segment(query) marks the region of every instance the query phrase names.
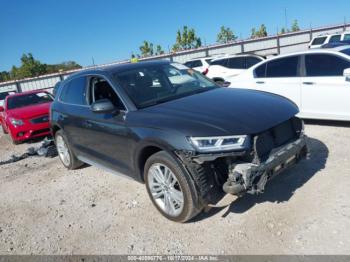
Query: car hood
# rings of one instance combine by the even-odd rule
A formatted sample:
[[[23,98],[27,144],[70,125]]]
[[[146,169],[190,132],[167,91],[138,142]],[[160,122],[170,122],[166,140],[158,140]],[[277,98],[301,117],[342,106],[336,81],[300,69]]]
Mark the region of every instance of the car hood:
[[[131,125],[144,126],[160,129],[170,129],[173,131],[178,131],[189,136],[217,136],[230,135],[253,134],[259,133],[289,119],[298,113],[298,108],[292,101],[280,96],[260,91],[241,89],[220,88],[167,102],[133,112],[128,119]]]
[[[7,116],[19,119],[30,119],[35,117],[38,116],[47,114],[48,116],[51,102],[48,103],[45,103],[34,105],[18,108],[7,110]]]

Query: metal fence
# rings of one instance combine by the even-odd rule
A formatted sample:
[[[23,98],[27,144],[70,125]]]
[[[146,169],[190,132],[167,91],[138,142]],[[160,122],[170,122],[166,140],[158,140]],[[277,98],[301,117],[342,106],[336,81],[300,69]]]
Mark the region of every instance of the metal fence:
[[[216,44],[203,47],[196,49],[180,51],[175,53],[169,53],[157,56],[150,57],[139,59],[142,60],[169,59],[167,60],[183,63],[190,59],[215,55],[224,53],[227,54],[253,53],[266,56],[306,50],[308,44],[313,37],[323,34],[329,34],[338,33],[349,30],[350,32],[350,24],[347,23],[335,25],[288,33],[281,35],[268,36],[263,38],[234,41],[226,44]],[[15,91],[20,92],[39,89],[52,89],[57,82],[65,78],[70,74],[79,70],[73,70],[70,71],[30,78],[17,81],[12,81],[0,83],[0,92],[9,91]],[[127,60],[106,64],[99,65],[96,67],[101,67],[115,64],[126,63],[129,61]],[[80,70],[87,69],[87,67]]]

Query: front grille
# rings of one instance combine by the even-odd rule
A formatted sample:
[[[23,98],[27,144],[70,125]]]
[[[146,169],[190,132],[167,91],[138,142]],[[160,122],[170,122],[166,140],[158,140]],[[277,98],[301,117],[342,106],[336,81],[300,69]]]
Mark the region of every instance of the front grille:
[[[43,129],[34,131],[30,134],[33,136],[48,132],[51,130],[48,128],[47,129]]]
[[[275,149],[299,138],[302,131],[303,125],[302,120],[296,117],[292,118],[266,131],[259,134],[255,135],[253,139],[254,153],[255,154],[254,158],[254,162],[259,163],[263,162],[267,160],[271,152]]]
[[[49,122],[49,117],[50,116],[47,115],[43,116],[36,118],[30,120],[31,123],[34,124],[44,123]]]

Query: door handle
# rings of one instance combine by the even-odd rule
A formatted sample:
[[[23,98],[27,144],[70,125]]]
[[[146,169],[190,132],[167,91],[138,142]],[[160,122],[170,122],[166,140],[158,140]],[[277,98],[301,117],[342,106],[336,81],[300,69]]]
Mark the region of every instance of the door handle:
[[[260,84],[265,84],[265,82],[263,81],[258,81],[255,83]]]
[[[315,83],[313,82],[303,82],[304,85],[313,85]]]

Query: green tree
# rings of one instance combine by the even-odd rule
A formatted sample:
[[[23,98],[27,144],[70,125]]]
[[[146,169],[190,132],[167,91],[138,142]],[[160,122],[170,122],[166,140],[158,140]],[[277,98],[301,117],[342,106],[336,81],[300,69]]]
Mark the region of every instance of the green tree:
[[[139,47],[139,48],[141,52],[141,56],[143,57],[147,57],[153,55],[153,44],[145,40],[143,43],[143,45]]]
[[[281,30],[279,33],[281,35],[286,33],[286,30],[283,26]]]
[[[176,36],[176,41],[174,45],[173,46],[173,51],[185,50],[188,49],[197,48],[201,46],[202,44],[200,37],[197,37],[194,29],[192,28],[189,29],[187,26],[184,26],[182,32],[180,31],[182,30],[178,30]]]
[[[251,33],[251,38],[255,38],[266,37],[267,35],[267,30],[265,25],[263,24],[262,23],[258,31],[257,32],[255,28],[252,28]]]
[[[251,30],[251,38],[256,38],[257,37],[256,34],[256,30],[254,26]]]
[[[228,43],[228,42],[236,40],[237,38],[234,34],[232,30],[228,27],[221,26],[220,31],[217,35],[217,42],[222,43]]]
[[[291,29],[292,32],[295,32],[300,30],[298,23],[299,22],[295,19],[292,24]]]
[[[164,52],[161,46],[159,45],[157,45],[156,48],[155,54],[158,55],[164,54]]]
[[[34,58],[32,54],[28,53],[29,54],[23,54],[21,58],[21,64],[19,67],[13,66],[9,73],[5,71],[0,73],[0,81],[5,81],[17,79],[21,79],[29,77],[34,77],[49,73],[53,73],[61,71],[65,71],[80,68],[82,67],[74,61],[69,61],[58,64],[44,64]]]

